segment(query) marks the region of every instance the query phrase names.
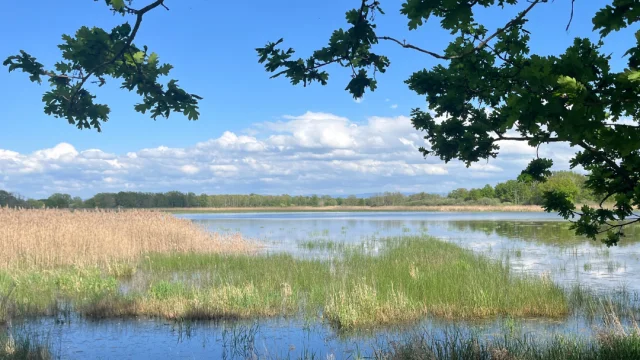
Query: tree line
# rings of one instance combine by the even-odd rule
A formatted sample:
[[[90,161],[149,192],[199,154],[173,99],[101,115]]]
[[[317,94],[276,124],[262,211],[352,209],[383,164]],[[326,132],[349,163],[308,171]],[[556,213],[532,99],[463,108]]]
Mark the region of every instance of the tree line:
[[[594,201],[594,197],[585,187],[585,176],[571,171],[559,171],[552,174],[546,182],[523,182],[511,180],[492,186],[488,184],[481,188],[458,188],[445,195],[424,192],[406,195],[399,192],[387,192],[364,197],[352,195],[344,197],[334,197],[327,195],[270,195],[248,194],[224,195],[196,194],[192,192],[183,193],[179,191],[159,192],[135,192],[99,193],[86,200],[66,194],[56,193],[45,199],[26,199],[17,194],[0,190],[0,206],[32,208],[180,208],[281,207],[304,206],[311,207],[334,206],[394,206],[491,205],[511,204],[522,205],[538,205],[543,203],[543,194],[548,191],[560,191],[568,195],[571,200],[577,203]]]

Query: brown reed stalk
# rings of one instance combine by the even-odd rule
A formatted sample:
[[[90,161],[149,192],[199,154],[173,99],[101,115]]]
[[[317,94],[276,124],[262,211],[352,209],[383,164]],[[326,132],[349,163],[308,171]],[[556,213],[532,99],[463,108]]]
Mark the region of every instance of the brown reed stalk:
[[[48,268],[64,265],[89,266],[101,266],[116,262],[134,260],[145,254],[151,253],[194,252],[211,253],[251,251],[255,248],[255,244],[242,238],[241,234],[225,235],[209,232],[189,220],[177,218],[169,214],[156,211],[144,210],[115,211],[97,210],[74,211],[51,209],[18,209],[0,208],[0,269],[15,268]]]

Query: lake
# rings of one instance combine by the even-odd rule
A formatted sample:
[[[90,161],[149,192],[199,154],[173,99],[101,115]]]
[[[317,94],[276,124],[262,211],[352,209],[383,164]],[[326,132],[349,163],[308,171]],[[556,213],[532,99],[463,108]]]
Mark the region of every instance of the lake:
[[[356,247],[374,255],[384,250],[385,238],[409,235],[431,235],[508,264],[514,272],[545,275],[567,288],[577,285],[584,286],[604,294],[623,292],[628,300],[637,304],[640,290],[640,231],[634,227],[618,247],[611,248],[573,235],[567,223],[552,213],[474,213],[366,212],[342,213],[338,212],[284,213],[241,213],[181,214],[175,216],[190,219],[212,231],[239,233],[263,243],[265,253],[288,252],[295,256],[327,259],[339,255],[341,248]],[[296,318],[252,321],[197,322],[180,324],[158,320],[120,320],[88,321],[71,316],[66,322],[51,318],[31,319],[20,325],[20,331],[39,334],[61,358],[146,358],[150,359],[169,358],[295,358],[312,355],[318,358],[340,359],[371,355],[372,349],[412,335],[415,331],[428,331],[440,337],[451,327],[481,334],[486,337],[501,336],[505,323],[504,319],[478,322],[451,322],[429,319],[410,327],[394,327],[359,333],[341,334],[325,324]],[[564,321],[530,320],[517,320],[517,330],[547,336],[555,333],[570,333],[589,336],[591,331],[588,321],[580,316],[571,316]]]
[[[457,244],[496,259],[508,260],[513,270],[531,273],[550,273],[554,280],[562,284],[570,285],[578,283],[599,290],[607,290],[625,287],[632,292],[640,290],[640,271],[640,231],[636,228],[630,229],[628,236],[618,247],[608,248],[601,244],[574,235],[566,221],[554,214],[544,213],[432,213],[398,212],[372,213],[362,212],[348,213],[323,212],[319,213],[251,213],[229,214],[184,214],[176,216],[190,219],[213,231],[222,232],[239,232],[247,237],[256,239],[267,245],[265,252],[289,252],[299,256],[332,256],[325,249],[311,250],[305,244],[312,241],[327,245],[346,244],[363,246],[372,253],[380,252],[382,244],[376,240],[395,236],[428,234]]]

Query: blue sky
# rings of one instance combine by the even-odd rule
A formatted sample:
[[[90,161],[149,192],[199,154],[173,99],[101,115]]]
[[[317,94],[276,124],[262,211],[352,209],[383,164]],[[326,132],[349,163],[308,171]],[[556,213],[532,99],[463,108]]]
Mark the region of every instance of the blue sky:
[[[287,0],[231,2],[166,0],[170,12],[158,8],[146,16],[135,43],[145,45],[175,67],[171,74],[186,90],[203,96],[200,121],[190,122],[180,114],[155,121],[132,110],[138,96],[121,91],[114,80],[97,92],[99,102],[109,103],[112,112],[101,133],[78,129],[43,113],[41,97],[47,86],[30,83],[24,74],[0,70],[3,105],[0,109],[0,187],[31,196],[42,196],[59,190],[86,197],[98,191],[116,191],[128,189],[155,191],[173,189],[218,193],[356,193],[391,190],[444,192],[459,186],[476,186],[513,177],[531,157],[529,151],[516,145],[508,145],[503,158],[470,170],[454,163],[445,166],[435,159],[423,160],[414,148],[422,143],[420,135],[407,126],[410,108],[426,106],[423,99],[409,91],[403,82],[413,71],[438,64],[434,59],[385,43],[376,50],[389,56],[392,63],[388,73],[378,76],[380,88],[357,103],[343,90],[348,78],[346,73],[335,67],[328,86],[292,87],[286,79],[271,80],[258,61],[254,49],[281,37],[303,57],[326,42],[332,30],[345,26],[344,11],[359,5],[357,0],[305,2]],[[126,20],[109,12],[102,1],[78,0],[52,1],[11,1],[3,7],[2,33],[8,34],[0,44],[0,58],[25,50],[49,67],[61,58],[57,46],[63,33],[72,34],[82,25],[110,28]],[[602,2],[577,2],[571,31],[565,32],[571,2],[567,0],[540,6],[531,13],[532,51],[545,54],[559,53],[571,43],[575,34],[587,34],[591,29],[591,16]],[[442,50],[450,38],[433,23],[408,34],[405,19],[399,14],[400,2],[382,1],[387,15],[378,17],[379,34],[397,37],[435,51]],[[477,18],[491,29],[502,25],[518,8],[503,12],[481,12]],[[623,47],[615,45],[618,33],[609,40],[616,66],[622,66]],[[569,149],[549,149],[561,159],[572,153]],[[135,0],[134,7],[145,6],[149,0]],[[378,135],[382,143],[371,140]]]

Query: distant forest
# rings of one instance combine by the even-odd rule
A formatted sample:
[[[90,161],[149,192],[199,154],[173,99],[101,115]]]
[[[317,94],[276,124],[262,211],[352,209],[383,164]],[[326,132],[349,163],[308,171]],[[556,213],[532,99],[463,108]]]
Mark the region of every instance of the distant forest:
[[[479,205],[499,205],[504,204],[533,205],[542,204],[542,195],[545,191],[558,190],[567,193],[574,202],[591,202],[595,199],[584,187],[585,176],[574,172],[566,171],[554,172],[546,183],[525,183],[514,180],[498,183],[495,187],[488,184],[481,188],[457,188],[446,195],[434,194],[424,192],[407,195],[397,192],[387,192],[362,198],[353,195],[345,197],[334,197],[326,195],[312,195],[308,196],[243,194],[235,195],[215,195],[188,193],[173,191],[161,193],[135,192],[99,193],[86,200],[66,194],[56,193],[45,199],[26,199],[17,194],[0,190],[0,206],[31,208],[190,208],[206,207],[213,208],[238,207],[280,207],[303,206],[319,207],[326,206],[406,206]]]

